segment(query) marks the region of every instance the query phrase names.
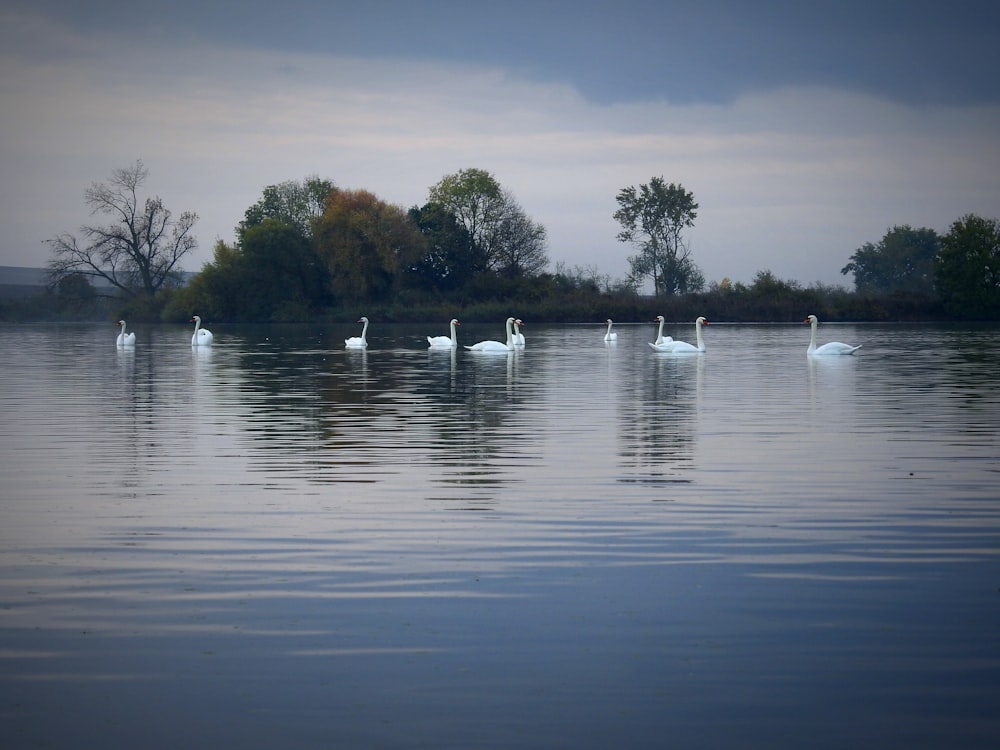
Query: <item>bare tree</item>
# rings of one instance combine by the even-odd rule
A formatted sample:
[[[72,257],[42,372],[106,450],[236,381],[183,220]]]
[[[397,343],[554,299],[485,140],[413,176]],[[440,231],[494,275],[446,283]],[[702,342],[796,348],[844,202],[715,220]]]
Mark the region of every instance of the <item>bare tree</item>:
[[[103,279],[128,296],[146,295],[151,297],[180,270],[179,261],[197,246],[197,239],[190,233],[198,218],[194,212],[185,212],[175,221],[158,196],[140,201],[138,192],[148,178],[148,172],[140,159],[133,164],[114,171],[108,183],[94,183],[85,192],[85,201],[91,209],[91,214],[110,216],[112,222],[104,226],[84,226],[80,228],[82,240],[66,232],[46,241],[54,255],[48,264],[51,282],[56,283],[73,273],[96,279]]]
[[[498,241],[493,267],[502,274],[509,277],[536,276],[544,271],[549,262],[546,251],[547,232],[544,226],[531,220],[525,213],[509,191],[504,191],[505,211],[498,227],[497,237]]]

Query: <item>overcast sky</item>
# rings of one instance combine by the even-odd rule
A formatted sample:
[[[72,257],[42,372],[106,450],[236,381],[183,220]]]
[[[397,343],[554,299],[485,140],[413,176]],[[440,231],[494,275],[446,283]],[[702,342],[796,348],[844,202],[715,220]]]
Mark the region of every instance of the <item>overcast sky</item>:
[[[85,188],[140,158],[151,173],[146,188],[176,214],[195,210],[200,247],[184,266],[195,271],[210,259],[215,239],[234,240],[234,228],[267,185],[317,175],[345,188],[362,188],[404,208],[425,203],[431,185],[462,168],[486,169],[515,196],[529,217],[548,228],[550,260],[623,279],[633,248],[616,241],[617,191],[660,176],[691,191],[701,207],[687,238],[706,279],[750,281],[763,268],[789,280],[851,285],[839,272],[856,249],[901,223],[944,231],[968,212],[1000,219],[1000,4],[994,2],[693,0],[688,2],[622,0],[354,2],[332,0],[136,2],[5,0],[0,7],[0,265],[42,266],[49,256],[45,239],[92,221],[82,198]]]

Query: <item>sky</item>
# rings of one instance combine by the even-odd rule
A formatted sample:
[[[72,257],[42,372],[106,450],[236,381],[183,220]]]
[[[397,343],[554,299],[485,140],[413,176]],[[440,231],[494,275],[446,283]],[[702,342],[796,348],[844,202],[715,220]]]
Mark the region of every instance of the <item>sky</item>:
[[[175,215],[194,210],[199,247],[183,264],[194,272],[210,261],[216,240],[235,241],[234,229],[266,186],[318,175],[346,189],[364,189],[404,208],[425,204],[431,185],[464,168],[485,169],[512,193],[528,216],[546,227],[551,264],[623,280],[635,248],[617,241],[616,194],[658,176],[693,193],[700,209],[686,240],[707,281],[750,281],[762,269],[798,282],[851,286],[853,279],[839,273],[854,251],[900,224],[946,232],[951,223],[970,213],[1000,219],[1000,5],[994,2],[717,0],[625,0],[387,1],[287,0],[283,2],[0,0],[0,265],[43,266],[51,255],[44,240],[106,219],[89,215],[83,191],[140,158],[150,173],[143,196],[159,196]]]

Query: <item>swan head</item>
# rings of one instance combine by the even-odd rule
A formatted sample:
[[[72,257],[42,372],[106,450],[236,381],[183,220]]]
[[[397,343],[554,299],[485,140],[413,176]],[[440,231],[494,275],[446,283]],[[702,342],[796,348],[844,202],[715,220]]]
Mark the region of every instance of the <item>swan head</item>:
[[[514,320],[514,323],[518,325],[519,326],[525,326],[525,323],[520,318]]]
[[[660,315],[658,315],[654,318],[654,322],[664,322],[665,320],[664,316]]]
[[[806,323],[812,324],[816,324],[818,323],[818,319],[815,315],[811,314],[807,316],[807,318],[803,321]]]
[[[457,319],[451,319],[450,324],[451,325],[456,325],[456,326],[460,325],[460,321]]]
[[[117,324],[123,328],[126,326],[126,322],[123,320],[119,320]]]
[[[709,322],[705,317],[701,316],[700,316],[696,319],[695,323],[700,326],[709,324]]]
[[[363,316],[356,322],[361,323],[367,323],[369,322],[367,317]]]
[[[606,320],[606,323],[610,325],[614,322],[610,318]]]
[[[201,320],[200,316],[194,315],[189,322],[193,322],[199,324],[200,326]]]

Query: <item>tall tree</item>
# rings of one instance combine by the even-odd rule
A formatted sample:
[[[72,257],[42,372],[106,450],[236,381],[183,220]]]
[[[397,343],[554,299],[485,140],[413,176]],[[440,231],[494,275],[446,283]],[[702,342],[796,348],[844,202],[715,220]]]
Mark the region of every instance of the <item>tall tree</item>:
[[[494,268],[500,275],[508,277],[534,276],[543,272],[548,264],[546,249],[546,230],[544,226],[531,220],[521,208],[511,193],[505,191],[506,210],[498,228]]]
[[[705,280],[691,258],[689,246],[684,239],[684,230],[693,227],[699,205],[695,202],[693,194],[678,184],[666,184],[662,177],[653,177],[649,183],[622,189],[616,198],[620,208],[612,215],[623,226],[617,237],[619,241],[632,243],[640,249],[638,254],[629,258],[633,278],[639,280],[646,278],[652,279],[656,296],[699,290]]]
[[[936,275],[938,290],[946,309],[955,316],[965,318],[995,319],[1000,318],[1000,222],[969,214],[952,224],[949,232],[941,238],[941,246],[936,265]]]
[[[435,185],[430,188],[429,202],[438,204],[454,215],[467,231],[469,239],[469,253],[473,256],[481,255],[485,259],[487,270],[493,270],[496,264],[496,254],[498,246],[500,226],[506,213],[506,198],[500,185],[490,173],[482,169],[469,168],[444,177]]]
[[[338,190],[329,198],[325,212],[316,223],[315,239],[317,251],[328,266],[333,293],[339,300],[354,302],[378,301],[385,298],[396,288],[401,272],[421,256],[426,241],[402,208],[384,202],[366,190]]]
[[[72,235],[64,233],[46,241],[53,254],[48,264],[50,276],[55,283],[71,273],[103,279],[128,296],[143,295],[152,297],[170,280],[175,279],[181,259],[197,247],[197,241],[191,231],[198,218],[194,212],[185,212],[175,221],[158,196],[141,200],[138,193],[148,177],[148,171],[140,159],[129,166],[114,170],[108,183],[94,183],[85,192],[85,201],[93,213],[111,217],[112,221],[107,226],[81,226],[82,242]]]
[[[483,270],[502,276],[513,277],[540,273],[549,264],[545,249],[546,229],[527,216],[510,191],[504,190],[493,176],[485,170],[470,168],[446,176],[430,189],[429,200],[455,216],[458,222],[465,227],[469,239],[468,254],[475,263],[482,259]]]
[[[934,290],[934,264],[940,245],[939,236],[933,229],[913,229],[910,225],[893,226],[877,244],[867,242],[850,257],[850,262],[841,269],[841,274],[853,273],[856,292],[891,292],[902,291],[932,294]]]
[[[305,238],[312,238],[314,222],[323,212],[327,198],[337,189],[333,182],[314,175],[306,178],[302,182],[290,180],[278,184],[265,187],[261,199],[247,209],[243,220],[238,226],[236,231],[240,241],[248,230],[260,224],[267,219],[273,219],[297,228]]]
[[[426,241],[422,254],[406,269],[410,286],[438,292],[453,292],[462,288],[473,278],[485,270],[485,259],[469,251],[471,245],[466,227],[451,213],[438,204],[429,203],[421,208],[414,206],[407,213]]]

